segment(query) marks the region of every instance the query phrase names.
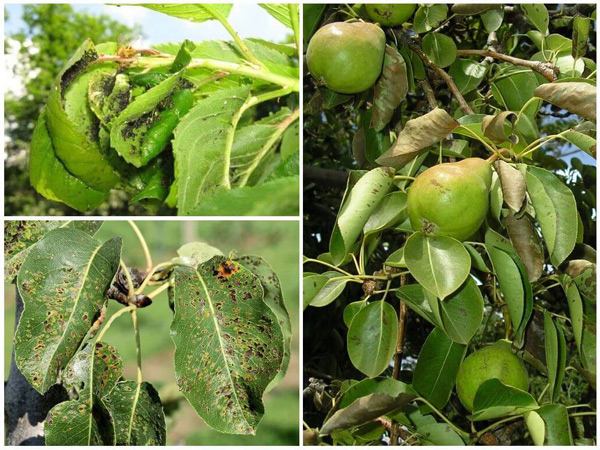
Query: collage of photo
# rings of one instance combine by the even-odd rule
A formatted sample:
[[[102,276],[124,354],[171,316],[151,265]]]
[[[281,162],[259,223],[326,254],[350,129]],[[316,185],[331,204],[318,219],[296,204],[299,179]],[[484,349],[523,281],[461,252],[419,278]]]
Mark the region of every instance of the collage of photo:
[[[3,26],[4,202],[4,446],[250,446],[287,448],[333,446],[597,446],[596,393],[596,138],[597,4],[491,3],[258,3],[242,0],[231,3],[3,3]]]

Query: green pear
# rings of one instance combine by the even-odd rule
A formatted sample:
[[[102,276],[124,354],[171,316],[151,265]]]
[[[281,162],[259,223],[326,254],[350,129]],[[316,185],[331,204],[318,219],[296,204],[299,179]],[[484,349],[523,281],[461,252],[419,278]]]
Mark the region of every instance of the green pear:
[[[422,172],[412,184],[408,192],[407,203],[409,217],[413,229],[432,236],[444,235],[463,241],[473,235],[481,226],[486,216],[489,206],[489,192],[491,184],[492,174],[491,166],[488,161],[478,158],[468,158],[459,162],[438,164]]]
[[[415,10],[417,5],[415,4],[365,4],[366,11],[372,20],[384,26],[398,26],[403,24],[411,17]]]

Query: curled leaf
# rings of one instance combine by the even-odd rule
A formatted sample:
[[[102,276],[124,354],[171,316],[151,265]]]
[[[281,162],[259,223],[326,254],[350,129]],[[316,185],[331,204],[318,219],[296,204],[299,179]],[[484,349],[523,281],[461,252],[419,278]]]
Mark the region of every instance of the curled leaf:
[[[377,131],[381,131],[389,122],[395,110],[405,98],[408,92],[407,67],[403,57],[396,48],[387,45],[385,52],[384,66],[382,74],[375,88],[373,103],[374,104],[371,122],[371,126]]]
[[[556,82],[552,83],[546,83],[539,86],[535,89],[534,95],[554,105],[594,122],[596,121],[596,86],[585,82]]]

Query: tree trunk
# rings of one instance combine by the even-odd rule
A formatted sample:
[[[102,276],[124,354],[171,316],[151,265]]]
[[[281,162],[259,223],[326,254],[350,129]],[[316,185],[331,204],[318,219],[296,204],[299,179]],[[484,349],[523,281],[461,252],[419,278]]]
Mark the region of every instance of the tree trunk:
[[[5,444],[10,446],[21,445],[45,445],[43,424],[49,410],[56,404],[67,399],[65,392],[56,386],[52,388],[44,395],[39,394],[28,382],[17,367],[15,361],[14,348],[13,346],[9,376],[5,384]],[[18,291],[15,286],[16,298],[15,331],[23,310],[23,303]]]

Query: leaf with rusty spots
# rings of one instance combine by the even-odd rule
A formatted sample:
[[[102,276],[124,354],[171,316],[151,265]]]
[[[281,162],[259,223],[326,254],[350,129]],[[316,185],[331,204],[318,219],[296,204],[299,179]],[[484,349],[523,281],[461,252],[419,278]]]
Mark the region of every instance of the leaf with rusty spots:
[[[526,183],[523,173],[506,162],[499,160],[494,163],[494,168],[500,181],[504,202],[508,205],[510,209],[516,213],[520,212],[526,198]]]
[[[371,122],[371,126],[377,131],[381,131],[390,121],[394,112],[405,98],[408,92],[407,68],[404,59],[397,49],[391,46],[386,45],[384,65],[382,74],[376,86],[373,101],[373,110]]]
[[[115,431],[109,413],[100,399],[95,396],[92,403],[88,398],[63,402],[53,407],[48,414],[44,423],[45,444],[49,446],[68,446],[115,445]]]
[[[56,228],[70,228],[79,229],[93,236],[100,227],[103,221],[46,221],[24,220],[22,221],[5,221],[4,230],[5,283],[12,283],[15,279],[28,253],[35,244],[44,237],[46,233]]]
[[[103,398],[103,402],[109,412],[114,424],[116,445],[133,445],[144,446],[151,445],[155,446],[166,445],[166,424],[162,405],[157,391],[149,382],[143,382],[138,386],[135,381],[120,381],[107,396]]]
[[[269,264],[261,256],[246,255],[239,258],[239,262],[247,269],[257,276],[261,282],[264,292],[264,301],[276,316],[283,335],[284,341],[283,356],[281,366],[278,375],[271,381],[266,390],[267,392],[277,385],[281,381],[285,375],[289,364],[291,348],[292,328],[291,320],[285,304],[283,294],[278,276]]]
[[[395,168],[400,169],[423,151],[432,145],[446,138],[455,128],[459,126],[459,123],[443,109],[436,108],[428,113],[414,119],[408,121],[395,142],[392,147],[377,160],[378,164]]]
[[[281,367],[284,351],[284,338],[276,316],[265,302],[265,294],[259,278],[243,266],[222,256],[216,256],[196,269],[182,266],[174,269],[172,277],[173,287],[170,293],[174,306],[175,313],[171,326],[171,335],[176,348],[174,357],[176,377],[181,391],[205,422],[217,431],[234,434],[254,434],[264,413],[262,397],[268,385],[277,375]]]
[[[115,347],[103,342],[97,342],[93,360],[93,394],[101,398],[108,394],[113,388],[121,376],[122,372],[122,361]],[[77,352],[64,369],[62,377],[62,383],[65,388],[70,389],[79,394],[89,395],[89,385],[92,350],[92,344],[88,343],[81,350]]]
[[[523,262],[526,270],[529,281],[533,282],[539,279],[543,272],[544,256],[540,237],[530,217],[526,214],[520,217],[518,217],[510,211],[506,217],[506,225],[511,242],[517,253]]]
[[[64,228],[50,231],[29,253],[17,277],[17,285],[24,304],[24,309],[15,336],[15,362],[29,383],[40,393],[46,392],[57,380],[59,374],[76,352],[105,300],[105,294],[119,266],[121,247],[121,238],[114,238],[103,243],[76,229]]]

